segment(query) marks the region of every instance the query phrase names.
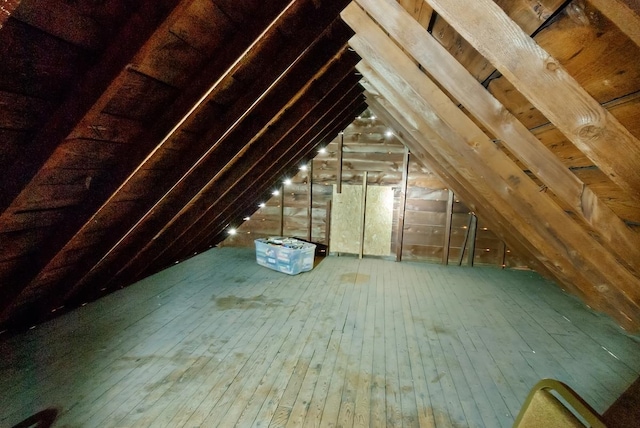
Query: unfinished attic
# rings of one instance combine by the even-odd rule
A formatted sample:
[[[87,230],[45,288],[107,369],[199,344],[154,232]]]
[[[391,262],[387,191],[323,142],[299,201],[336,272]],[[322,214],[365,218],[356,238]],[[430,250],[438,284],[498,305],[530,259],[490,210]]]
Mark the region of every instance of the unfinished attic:
[[[355,426],[498,427],[547,425],[629,427],[640,426],[640,3],[636,0],[273,0],[265,4],[256,0],[0,0],[0,427]],[[260,265],[255,245],[275,237],[296,238],[316,246],[309,269],[292,276]],[[559,411],[549,388],[568,397]]]

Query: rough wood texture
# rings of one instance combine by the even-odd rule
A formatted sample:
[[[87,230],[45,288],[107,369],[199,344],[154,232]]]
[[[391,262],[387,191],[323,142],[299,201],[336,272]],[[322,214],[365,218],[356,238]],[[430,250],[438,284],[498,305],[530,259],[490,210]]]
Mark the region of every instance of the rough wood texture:
[[[509,221],[513,224],[537,209],[545,210],[547,219],[554,211],[554,225],[563,224],[562,230],[543,238],[549,231],[530,222],[517,227],[532,227],[531,236],[534,247],[541,248],[553,244],[556,234],[567,233],[563,244],[555,250],[549,248],[542,251],[545,255],[541,260],[551,269],[556,269],[562,258],[567,257],[562,275],[569,273],[574,278],[565,283],[569,286],[580,284],[580,288],[600,309],[609,313],[628,328],[633,328],[637,320],[638,310],[629,296],[636,293],[636,287],[623,285],[638,281],[633,275],[623,267],[608,253],[599,248],[599,256],[590,260],[590,275],[598,275],[598,280],[594,282],[592,277],[583,276],[585,271],[573,269],[574,261],[568,260],[576,255],[585,261],[592,257],[593,253],[566,252],[566,243],[572,240],[584,240],[583,244],[576,243],[576,248],[592,247],[591,238],[568,219],[550,200],[546,200],[537,187],[527,178],[518,178],[522,173],[510,160],[489,153],[498,152],[494,145],[468,122],[464,124],[466,117],[421,73],[407,60],[403,60],[403,54],[389,42],[385,44],[383,32],[370,26],[367,30],[368,38],[361,32],[349,42],[361,55],[374,63],[402,96],[411,102],[415,111],[407,110],[415,123],[427,119],[429,124],[420,127],[421,132],[432,133],[428,126],[440,133],[442,139],[432,145],[442,149],[442,154],[455,164],[468,155],[469,162],[466,167],[462,162],[456,166],[471,180],[475,188],[484,192],[493,186],[496,193],[491,199],[495,205],[501,198],[506,198],[506,205],[501,203],[496,206],[510,217]],[[611,305],[592,292],[594,284],[601,284],[600,280],[608,282],[607,290],[613,291],[626,309],[621,311],[615,305]],[[343,12],[343,18],[351,17],[356,28],[357,5]],[[452,124],[458,132],[474,131],[461,139],[446,127],[446,123]],[[495,165],[490,171],[479,172],[480,165],[488,164],[499,162],[500,166]],[[603,258],[609,258],[611,269],[600,270]],[[612,269],[616,271],[624,280],[610,281]],[[487,188],[493,172],[503,176]],[[504,187],[516,186],[520,190],[504,195]],[[553,266],[546,261],[550,250],[555,252]],[[439,118],[429,115],[421,116],[421,111],[433,111]],[[511,217],[510,208],[521,211],[515,217]],[[526,192],[527,200],[515,201]],[[587,268],[586,263],[579,262],[583,269]],[[593,241],[594,249],[599,245]],[[487,152],[488,158],[481,154]],[[458,114],[459,121],[454,118]]]
[[[340,424],[345,427],[402,425],[447,428],[453,426],[510,427],[530,388],[543,376],[566,382],[601,413],[640,375],[640,344],[533,272],[477,268],[473,269],[348,257],[327,257],[310,272],[291,277],[256,265],[252,249],[221,248],[207,252],[41,326],[0,342],[0,400],[3,404],[0,424],[11,427],[43,410],[50,409],[56,426],[228,426],[304,426],[308,424]],[[34,345],[48,352],[34,353]]]
[[[473,8],[465,1],[452,1],[428,0],[429,4],[440,14],[504,75],[578,147],[616,183],[636,197],[640,196],[640,157],[631,154],[640,153],[640,141],[635,137],[581,87],[558,62],[541,48],[516,25],[490,0],[473,1]],[[613,140],[619,150],[614,152],[608,147]],[[481,22],[493,22],[492,28],[484,27]]]
[[[359,4],[402,46],[416,59],[420,62],[428,73],[460,102],[518,158],[524,163],[524,167],[540,178],[545,185],[567,204],[569,209],[582,217],[600,237],[600,241],[606,243],[608,248],[620,259],[625,260],[631,269],[636,270],[640,265],[640,234],[628,228],[606,204],[600,200],[592,190],[573,173],[566,168],[553,152],[548,149],[494,98],[455,60],[393,1],[374,2],[370,0],[357,0]]]

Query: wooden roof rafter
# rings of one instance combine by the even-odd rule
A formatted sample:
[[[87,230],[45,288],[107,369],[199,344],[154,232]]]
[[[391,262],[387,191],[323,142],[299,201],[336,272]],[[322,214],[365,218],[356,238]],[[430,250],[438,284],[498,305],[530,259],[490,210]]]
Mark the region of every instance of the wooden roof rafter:
[[[203,180],[226,159],[230,160],[236,155],[238,148],[237,140],[243,138],[242,133],[250,134],[257,131],[267,119],[270,112],[297,92],[300,86],[331,58],[331,53],[343,45],[352,33],[340,20],[335,20],[316,41],[308,48],[309,37],[299,37],[297,41],[290,43],[282,58],[271,58],[271,67],[252,85],[247,85],[230,106],[222,112],[203,135],[193,134],[195,139],[189,149],[183,152],[165,151],[149,157],[137,171],[152,170],[165,162],[167,157],[174,159],[173,167],[162,174],[163,181],[151,185],[144,174],[134,174],[111,196],[110,200],[117,201],[136,193],[148,203],[138,203],[130,210],[124,210],[114,213],[109,210],[109,201],[103,205],[104,212],[98,211],[75,236],[79,244],[100,224],[119,218],[118,222],[109,228],[109,233],[95,245],[83,260],[82,264],[60,280],[61,284],[73,285],[94,266],[118,247],[140,238],[145,222],[155,222],[164,217],[167,210],[171,211],[173,206],[184,204],[188,197],[198,191]],[[229,70],[226,75],[231,82],[243,68],[243,64],[254,68],[254,63],[264,58],[265,52],[263,48],[267,43],[255,44],[256,48],[247,50],[245,59]],[[224,91],[213,91],[209,95],[208,102],[216,102],[218,93],[229,99]],[[288,24],[286,19],[272,26],[274,34],[282,26]],[[227,85],[225,78],[219,78],[220,87],[224,89]],[[193,127],[190,121],[185,121],[185,128]],[[239,130],[249,125],[254,131]],[[327,19],[318,21],[317,26],[325,24]],[[166,144],[173,144],[173,139],[167,139]],[[75,242],[71,241],[68,247],[73,248]],[[67,291],[61,295],[57,291],[56,296],[63,297]],[[194,121],[199,121],[196,110]],[[186,146],[186,142],[180,141],[181,146]],[[305,9],[297,9],[300,14]],[[267,46],[267,52],[273,49]],[[207,107],[201,103],[202,109]]]
[[[151,239],[161,231],[156,225],[164,226],[171,223],[171,218],[175,217],[176,213],[185,207],[191,207],[195,203],[198,193],[213,179],[218,176],[227,163],[233,161],[233,157],[237,156],[242,147],[248,147],[260,132],[268,128],[270,119],[267,112],[275,107],[273,103],[268,102],[265,106],[268,110],[256,112],[255,117],[249,115],[242,125],[225,137],[235,150],[224,156],[224,163],[217,166],[213,164],[203,167],[203,171],[209,171],[210,176],[208,180],[200,184],[196,181],[187,188],[180,189],[176,188],[171,199],[166,199],[160,207],[162,212],[148,212],[147,217],[153,221],[146,221],[137,225],[127,233],[126,240],[121,240],[117,246],[112,247],[92,269],[86,278],[80,280],[78,284],[84,284],[90,282],[88,278],[95,278],[100,276],[95,273],[101,272],[104,267],[99,265],[113,265],[115,260],[121,259],[122,264],[133,259],[139,251],[123,252],[123,248],[140,243],[154,242],[158,239]],[[282,92],[275,91],[271,96],[277,102],[290,104],[293,102],[282,96]],[[353,68],[354,61],[350,64],[344,61],[344,66],[337,63],[336,67],[346,67],[343,73]],[[294,72],[291,78],[301,84],[306,83],[300,80],[301,75]],[[223,160],[212,156],[211,162],[219,162]],[[152,218],[165,218],[165,222],[158,222]],[[71,290],[71,294],[75,294],[80,285]],[[246,141],[238,147],[237,141]],[[283,111],[287,109],[286,105],[279,108]],[[332,68],[322,68],[323,73]],[[339,72],[336,77],[340,76]]]
[[[216,212],[217,203],[226,196],[251,186],[254,181],[245,179],[256,167],[267,169],[269,164],[264,162],[263,158],[280,152],[289,148],[286,137],[296,130],[296,124],[308,116],[328,97],[335,96],[336,92],[343,96],[346,89],[358,82],[354,75],[352,82],[345,78],[352,70],[357,58],[354,54],[345,50],[333,65],[321,71],[318,76],[319,80],[313,80],[286,106],[258,133],[252,139],[245,147],[252,145],[251,150],[233,161],[243,161],[232,169],[226,168],[214,177],[160,230],[156,234],[145,247],[135,253],[134,257],[129,257],[120,263],[120,271],[132,276],[126,282],[138,276],[140,270],[151,264],[165,253],[172,254],[172,246],[182,238],[199,233],[211,225],[199,224],[208,212]],[[117,282],[123,274],[119,272],[113,279]],[[136,263],[144,265],[144,267],[135,267]]]
[[[558,61],[546,52],[526,34],[491,0],[481,0],[470,3],[460,0],[427,0],[432,7],[484,56],[566,136],[605,173],[611,180],[636,197],[640,197],[640,156],[632,155],[640,152],[640,141],[634,136],[614,117],[587,93],[566,71]],[[613,140],[618,150],[612,151],[609,146]],[[493,22],[490,30],[483,22]]]
[[[197,248],[211,241],[233,219],[237,212],[246,211],[245,205],[251,203],[255,206],[257,196],[273,185],[291,165],[298,163],[300,159],[305,157],[322,139],[336,131],[331,129],[337,121],[343,123],[345,114],[352,119],[354,115],[354,111],[362,101],[359,97],[361,89],[356,86],[358,79],[354,77],[350,77],[341,82],[339,89],[334,91],[334,97],[341,97],[337,100],[330,98],[325,99],[290,132],[285,137],[283,144],[284,150],[277,152],[271,152],[256,162],[254,168],[249,171],[254,173],[245,175],[236,187],[240,191],[229,192],[225,195],[226,201],[221,200],[202,216],[202,228],[198,222],[191,227],[196,233],[192,234],[188,233],[184,234],[192,239],[184,239],[184,244],[178,239],[171,244],[177,247],[176,254],[189,254],[192,248]],[[216,211],[217,206],[228,207],[222,211]],[[256,172],[258,166],[269,166]],[[250,183],[262,183],[257,186],[251,186]],[[273,183],[266,179],[271,176]]]
[[[553,272],[569,280],[562,283],[579,288],[587,301],[612,315],[623,325],[629,328],[640,321],[640,309],[635,302],[640,289],[639,279],[618,263],[616,259],[557,206],[526,176],[520,168],[495,146],[487,136],[461,112],[453,102],[431,82],[395,44],[374,24],[358,6],[352,4],[341,15],[357,32],[349,44],[378,71],[400,97],[408,100],[413,118],[424,132],[436,132],[440,137],[430,148],[441,153],[457,170],[464,174],[475,190],[487,195],[487,200],[505,214],[513,226],[527,232],[531,244],[543,254],[542,262]],[[534,218],[545,219],[544,224],[537,222]],[[590,248],[590,252],[580,252],[584,248]]]
[[[583,182],[573,173],[493,96],[438,43],[423,30],[418,23],[410,19],[394,1],[357,0],[358,4],[362,7],[396,40],[403,45],[431,76],[450,93],[521,161],[537,177],[591,227],[591,232],[597,234],[601,242],[633,271],[640,268],[640,234],[626,226],[622,220]]]

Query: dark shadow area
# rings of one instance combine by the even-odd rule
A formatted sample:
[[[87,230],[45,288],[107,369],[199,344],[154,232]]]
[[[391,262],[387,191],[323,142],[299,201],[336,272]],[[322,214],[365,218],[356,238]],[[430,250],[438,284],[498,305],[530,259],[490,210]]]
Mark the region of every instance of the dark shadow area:
[[[58,414],[58,410],[54,408],[48,408],[37,413],[28,418],[21,422],[13,426],[12,428],[47,428],[52,427],[56,419]]]

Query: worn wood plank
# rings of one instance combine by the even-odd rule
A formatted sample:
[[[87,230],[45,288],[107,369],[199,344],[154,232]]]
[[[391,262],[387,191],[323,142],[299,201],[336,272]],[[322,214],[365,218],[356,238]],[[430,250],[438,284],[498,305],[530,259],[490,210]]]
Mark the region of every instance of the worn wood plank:
[[[393,1],[375,2],[368,0],[360,0],[359,3],[397,40],[419,61],[423,64],[426,70],[493,133],[517,157],[556,194],[600,234],[608,249],[614,253],[632,269],[640,265],[640,253],[634,250],[640,247],[640,234],[628,228],[612,210],[550,151],[496,100],[459,64],[423,30],[398,8]]]
[[[475,1],[471,10],[464,1],[452,1],[428,0],[429,4],[449,22],[505,76],[578,147],[616,183],[634,195],[640,196],[640,159],[627,153],[640,153],[640,142],[578,84],[559,63],[539,46],[516,25],[490,0]],[[608,142],[614,140],[619,150],[611,151]],[[490,32],[481,22],[493,22]],[[501,45],[501,49],[494,48]]]
[[[557,242],[556,254],[552,257],[555,263],[565,259],[567,269],[563,273],[569,272],[576,277],[575,283],[602,309],[616,317],[631,329],[639,310],[628,296],[635,294],[634,287],[628,288],[621,284],[638,281],[634,275],[617,262],[611,253],[602,247],[549,199],[539,192],[538,186],[524,175],[517,165],[500,152],[490,140],[422,73],[405,56],[391,41],[385,44],[386,35],[374,25],[367,27],[368,37],[361,31],[349,42],[360,54],[373,61],[397,91],[409,99],[416,111],[424,111],[433,108],[435,113],[440,110],[439,119],[430,122],[429,126],[443,135],[447,142],[433,145],[441,148],[447,157],[468,156],[469,165],[473,164],[476,172],[479,164],[485,164],[488,168],[474,179],[476,188],[482,188],[495,173],[496,182],[491,187],[504,198],[504,185],[515,186],[519,188],[507,197],[508,203],[498,205],[505,214],[509,208],[520,212],[509,220],[515,225],[525,216],[550,219],[553,215],[556,226],[562,224],[561,229],[544,238],[548,230],[536,226],[534,218],[525,226],[537,229],[531,237],[538,249],[550,245],[555,246],[550,240],[562,236],[562,243]],[[574,254],[565,252],[569,242],[574,242],[574,248],[597,248],[599,255],[595,258],[591,252],[578,255],[585,261],[580,263],[583,269],[590,269],[589,277],[571,267],[576,265],[570,259]],[[611,295],[604,298],[600,292],[593,292],[593,279],[592,275],[597,275],[600,281],[608,282],[606,293],[613,291],[616,296]],[[358,6],[350,7],[342,14],[357,14]],[[417,113],[411,113],[415,121],[427,120],[431,117],[422,117]],[[610,281],[613,270],[621,276],[619,281]],[[461,140],[448,130],[466,134]],[[626,311],[618,311],[618,305],[627,306]],[[456,140],[460,143],[457,150],[452,148]],[[603,260],[608,260],[609,267],[603,268]],[[516,203],[516,199],[526,196],[526,200]],[[462,163],[459,168],[466,171]],[[496,157],[487,153],[497,153]],[[548,264],[548,269],[556,268]],[[539,209],[539,214],[532,214]],[[433,89],[427,91],[427,86]]]

